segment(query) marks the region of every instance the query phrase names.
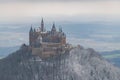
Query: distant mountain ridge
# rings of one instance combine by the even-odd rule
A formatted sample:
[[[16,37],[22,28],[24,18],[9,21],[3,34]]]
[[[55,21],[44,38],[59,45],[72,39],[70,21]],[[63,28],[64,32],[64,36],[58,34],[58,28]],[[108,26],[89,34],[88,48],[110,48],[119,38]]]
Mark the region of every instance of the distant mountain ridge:
[[[100,54],[109,61],[115,65],[119,67],[120,67],[120,50],[113,50],[115,51],[111,51],[101,52]]]
[[[16,46],[12,47],[0,47],[0,58],[3,58],[7,56],[11,53],[19,49],[19,46]]]
[[[120,50],[115,50],[111,51],[106,51],[100,53],[107,55],[108,54],[114,54],[112,53],[120,54]]]
[[[63,55],[52,56],[46,59],[42,59],[38,56],[35,56],[31,55],[31,51],[28,46],[22,46],[21,48],[12,54],[5,58],[0,60],[0,79],[3,80],[120,80],[120,69],[107,62],[102,56],[92,49],[91,48],[85,49],[82,47],[77,47],[71,50],[70,53],[62,54]]]

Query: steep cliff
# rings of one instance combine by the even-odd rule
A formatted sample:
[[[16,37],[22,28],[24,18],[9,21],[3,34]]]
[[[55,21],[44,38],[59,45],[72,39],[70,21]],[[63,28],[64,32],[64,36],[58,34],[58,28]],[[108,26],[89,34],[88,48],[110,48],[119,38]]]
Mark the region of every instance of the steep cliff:
[[[42,59],[40,57],[31,55],[31,53],[30,49],[26,46],[22,46],[20,49],[7,57],[1,60],[0,61],[0,80],[120,80],[120,69],[119,69],[108,62],[96,52],[92,49],[84,49],[83,47],[79,47],[72,49],[69,53],[63,54],[59,54],[56,56],[51,56],[50,58]]]

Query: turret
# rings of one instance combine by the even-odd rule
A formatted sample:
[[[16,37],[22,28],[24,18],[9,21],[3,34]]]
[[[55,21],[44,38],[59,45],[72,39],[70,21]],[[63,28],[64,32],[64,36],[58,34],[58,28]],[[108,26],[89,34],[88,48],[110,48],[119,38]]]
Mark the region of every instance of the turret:
[[[66,36],[64,32],[62,35],[61,44],[64,45],[66,44]]]
[[[32,26],[31,27],[29,33],[29,45],[32,46],[33,36],[33,31],[34,33]]]
[[[41,31],[44,32],[45,31],[44,24],[43,18],[42,17],[41,24]]]
[[[56,28],[54,22],[51,30],[52,32],[56,32]]]
[[[31,27],[29,33],[33,33],[33,29],[31,24]]]

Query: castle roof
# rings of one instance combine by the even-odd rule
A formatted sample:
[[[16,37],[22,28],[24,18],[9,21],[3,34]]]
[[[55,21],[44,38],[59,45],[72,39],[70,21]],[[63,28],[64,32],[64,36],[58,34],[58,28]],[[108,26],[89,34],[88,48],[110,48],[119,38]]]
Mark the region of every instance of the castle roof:
[[[51,30],[51,31],[55,32],[56,30],[55,24],[54,22]]]
[[[33,29],[31,25],[30,32],[33,32]]]

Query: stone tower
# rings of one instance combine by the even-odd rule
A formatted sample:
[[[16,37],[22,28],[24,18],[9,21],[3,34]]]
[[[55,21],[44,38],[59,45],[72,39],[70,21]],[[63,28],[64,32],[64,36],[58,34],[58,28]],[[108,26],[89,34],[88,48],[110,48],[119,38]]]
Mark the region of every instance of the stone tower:
[[[63,32],[61,42],[62,45],[66,44],[66,36]]]
[[[34,36],[34,32],[32,26],[31,27],[29,33],[29,44],[32,48],[33,44]]]
[[[44,32],[45,31],[44,24],[43,18],[42,17],[41,24],[41,31]]]
[[[52,32],[56,32],[56,28],[54,22],[51,30]]]

